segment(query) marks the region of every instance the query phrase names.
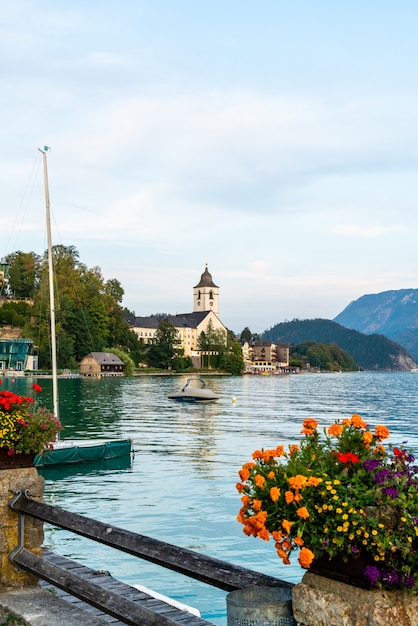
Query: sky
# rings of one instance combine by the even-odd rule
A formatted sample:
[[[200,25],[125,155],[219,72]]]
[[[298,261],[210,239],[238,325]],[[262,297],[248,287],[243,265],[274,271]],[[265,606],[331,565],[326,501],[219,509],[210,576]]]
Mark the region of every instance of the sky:
[[[334,318],[352,301],[366,294],[418,286],[417,244],[418,220],[418,7],[417,1],[336,0],[210,0],[0,0],[1,106],[0,178],[0,257],[17,250],[42,254],[46,247],[42,156],[37,147],[49,146],[48,169],[54,243],[76,247],[81,263],[101,269],[104,279],[117,279],[125,290],[123,305],[140,316],[156,313],[185,313],[193,310],[193,289],[207,265],[220,290],[220,319],[237,334],[247,327],[259,334],[277,323],[294,319]]]

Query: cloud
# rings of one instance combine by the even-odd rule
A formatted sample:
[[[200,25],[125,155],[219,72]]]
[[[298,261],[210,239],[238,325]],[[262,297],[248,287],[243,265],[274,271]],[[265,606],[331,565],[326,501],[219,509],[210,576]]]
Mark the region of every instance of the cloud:
[[[351,224],[334,226],[331,230],[331,234],[336,234],[354,238],[376,238],[384,236],[391,233],[400,232],[404,231],[405,229],[398,225],[378,226],[380,225],[370,226],[366,226]]]

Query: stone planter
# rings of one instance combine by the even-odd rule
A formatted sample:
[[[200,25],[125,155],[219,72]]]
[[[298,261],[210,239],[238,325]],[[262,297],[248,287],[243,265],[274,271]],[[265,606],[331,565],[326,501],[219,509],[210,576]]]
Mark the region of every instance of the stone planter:
[[[34,463],[35,453],[24,454],[22,453],[8,455],[8,450],[5,448],[0,448],[0,470],[5,470],[17,468],[24,468],[33,466]]]
[[[334,557],[330,559],[326,557],[319,557],[314,560],[309,568],[309,572],[361,588],[368,589],[372,588],[368,581],[364,578],[363,573],[366,566],[374,564],[372,560],[368,560],[365,555],[361,554],[355,557],[350,557],[345,562],[342,558]]]
[[[294,586],[292,590],[293,612],[296,620],[300,626],[418,626],[418,597],[404,591],[364,589],[309,572],[307,572],[300,583]]]

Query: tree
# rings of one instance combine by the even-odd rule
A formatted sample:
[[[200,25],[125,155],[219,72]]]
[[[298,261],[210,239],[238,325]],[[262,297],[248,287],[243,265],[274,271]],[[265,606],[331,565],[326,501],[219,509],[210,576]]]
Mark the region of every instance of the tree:
[[[9,276],[9,287],[14,297],[19,298],[33,298],[37,284],[37,276],[39,261],[39,257],[32,252],[28,253],[19,251],[7,256],[7,262],[10,263]]]
[[[184,351],[177,348],[180,342],[178,338],[176,328],[169,322],[165,321],[161,321],[157,328],[154,343],[151,345],[147,354],[147,360],[150,366],[165,369],[175,368],[175,359],[183,356]]]
[[[206,331],[202,331],[199,336],[197,344],[201,354],[201,367],[216,368],[219,366],[220,356],[227,348],[227,337],[224,331],[220,329],[215,330],[213,326],[212,320],[210,320],[206,328]]]
[[[242,351],[241,346],[238,342],[234,342],[228,351],[225,351],[222,355],[220,361],[220,368],[232,374],[240,374],[243,372],[245,365]]]
[[[241,339],[241,340],[249,342],[252,338],[252,334],[249,328],[250,327],[245,327],[241,333],[240,337]]]

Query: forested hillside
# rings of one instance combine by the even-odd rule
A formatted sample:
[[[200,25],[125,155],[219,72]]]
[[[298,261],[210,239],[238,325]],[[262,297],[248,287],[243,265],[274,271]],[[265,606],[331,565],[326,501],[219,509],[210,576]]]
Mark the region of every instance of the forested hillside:
[[[329,344],[336,344],[348,353],[361,368],[367,370],[409,370],[416,365],[409,353],[403,347],[384,336],[376,334],[366,335],[354,330],[348,329],[333,321],[324,319],[314,319],[310,320],[296,320],[277,324],[262,334],[261,339],[279,342],[286,342],[293,346],[308,341],[314,341]]]
[[[79,261],[79,252],[72,246],[60,246],[53,246],[54,273],[56,300],[55,310],[57,343],[57,362],[59,368],[73,368],[91,351],[102,351],[108,348],[121,348],[134,354],[138,349],[138,341],[125,319],[121,304],[124,292],[120,284],[116,279],[104,280],[99,267],[89,268]],[[40,257],[32,253],[16,252],[5,259],[10,265],[10,281],[7,285],[7,294],[8,298],[0,309],[0,325],[10,324],[22,328],[22,337],[32,339],[38,348],[39,366],[48,370],[51,366],[50,333],[49,279],[46,256]],[[24,299],[23,301],[10,301]]]

